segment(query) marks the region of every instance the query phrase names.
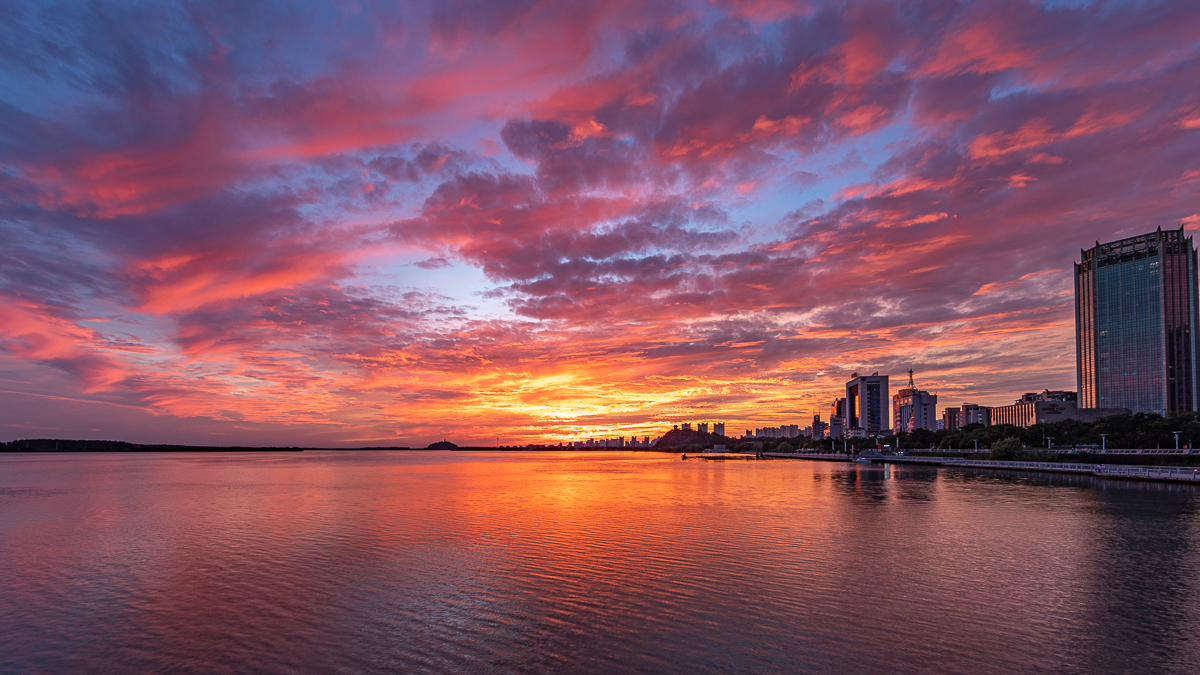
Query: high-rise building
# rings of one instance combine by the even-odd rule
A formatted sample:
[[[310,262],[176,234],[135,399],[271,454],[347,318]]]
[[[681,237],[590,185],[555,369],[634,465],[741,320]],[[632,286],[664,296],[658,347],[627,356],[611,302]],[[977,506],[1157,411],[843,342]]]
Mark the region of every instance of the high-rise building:
[[[962,417],[960,408],[952,408],[948,407],[944,409],[942,420],[942,428],[945,430],[957,430],[961,425],[961,419]]]
[[[810,438],[816,440],[821,440],[825,438],[828,425],[821,420],[820,414],[814,414],[812,426],[810,427],[811,431]]]
[[[842,437],[846,426],[845,412],[846,404],[846,398],[835,398],[831,406],[831,412],[828,430],[828,436],[832,439],[837,439]]]
[[[1095,246],[1081,252],[1081,262],[1075,265],[1077,367],[1080,408],[1127,408],[1135,412],[1196,411],[1198,400],[1197,357],[1197,253],[1191,237],[1185,237],[1183,227],[1176,230],[1154,232]]]
[[[830,419],[828,434],[829,439],[839,439],[843,437],[845,430],[845,419],[841,417],[834,417]]]
[[[831,417],[837,417],[844,418],[845,414],[846,398],[835,398],[831,406]]]
[[[888,375],[880,376],[877,372],[869,376],[860,376],[856,373],[852,374],[852,379],[846,383],[845,389],[847,429],[862,429],[868,435],[879,435],[887,430],[890,398],[888,391]]]
[[[936,428],[936,413],[937,395],[914,388],[903,388],[893,398],[893,429],[895,433],[905,432],[910,433],[917,429],[925,429],[932,430]]]
[[[697,424],[697,430],[702,433],[708,433],[708,423],[702,422]]]
[[[725,426],[723,422],[713,423],[713,434],[724,436],[725,432]]]

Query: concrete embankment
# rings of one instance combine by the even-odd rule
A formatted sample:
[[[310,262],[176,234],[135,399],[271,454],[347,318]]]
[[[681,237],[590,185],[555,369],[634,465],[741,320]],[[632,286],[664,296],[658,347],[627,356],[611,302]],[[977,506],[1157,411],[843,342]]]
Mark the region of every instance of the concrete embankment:
[[[993,469],[1094,475],[1099,477],[1125,479],[1193,483],[1200,484],[1200,468],[1178,467],[1134,466],[1061,462],[1038,462],[983,460],[970,460],[954,457],[913,457],[888,455],[867,457],[874,463],[886,463],[943,466],[949,467]],[[837,461],[851,461],[847,455],[806,453],[769,453],[762,453],[767,457]]]

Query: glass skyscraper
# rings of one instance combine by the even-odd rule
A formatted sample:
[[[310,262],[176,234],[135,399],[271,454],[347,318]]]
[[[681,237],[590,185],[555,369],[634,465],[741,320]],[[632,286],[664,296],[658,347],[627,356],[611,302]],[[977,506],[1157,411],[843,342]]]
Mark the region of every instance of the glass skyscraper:
[[[1197,252],[1181,226],[1180,230],[1158,231],[1096,246],[1082,252],[1081,261],[1075,265],[1076,328],[1079,408],[1127,408],[1134,412],[1161,413],[1197,410]]]

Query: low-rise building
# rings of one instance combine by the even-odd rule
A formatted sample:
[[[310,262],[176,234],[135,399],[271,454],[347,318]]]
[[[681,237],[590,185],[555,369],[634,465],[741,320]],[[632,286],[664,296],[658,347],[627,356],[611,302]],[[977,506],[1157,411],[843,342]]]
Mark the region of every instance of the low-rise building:
[[[992,407],[990,411],[990,421],[992,425],[1007,424],[1022,427],[1027,427],[1039,424],[1071,420],[1083,422],[1093,422],[1104,417],[1122,414],[1129,414],[1131,410],[1124,408],[1077,408],[1077,392],[1044,390],[1040,393],[1027,393],[1015,401],[1013,405]]]
[[[961,407],[961,416],[960,421],[962,426],[970,424],[980,424],[987,426],[991,426],[990,407],[969,403],[964,403]]]

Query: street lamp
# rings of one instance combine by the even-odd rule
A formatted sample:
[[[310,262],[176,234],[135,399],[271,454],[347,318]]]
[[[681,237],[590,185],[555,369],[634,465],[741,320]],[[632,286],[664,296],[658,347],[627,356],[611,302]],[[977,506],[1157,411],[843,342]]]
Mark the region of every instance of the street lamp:
[[[1048,450],[1052,449],[1052,443],[1053,437],[1046,437]]]
[[[1107,450],[1106,449],[1106,438],[1107,434],[1101,434],[1102,440],[1102,452]]]
[[[1180,431],[1175,431],[1171,433],[1173,433],[1175,438],[1175,449],[1178,450],[1179,448],[1179,437],[1181,433]]]

